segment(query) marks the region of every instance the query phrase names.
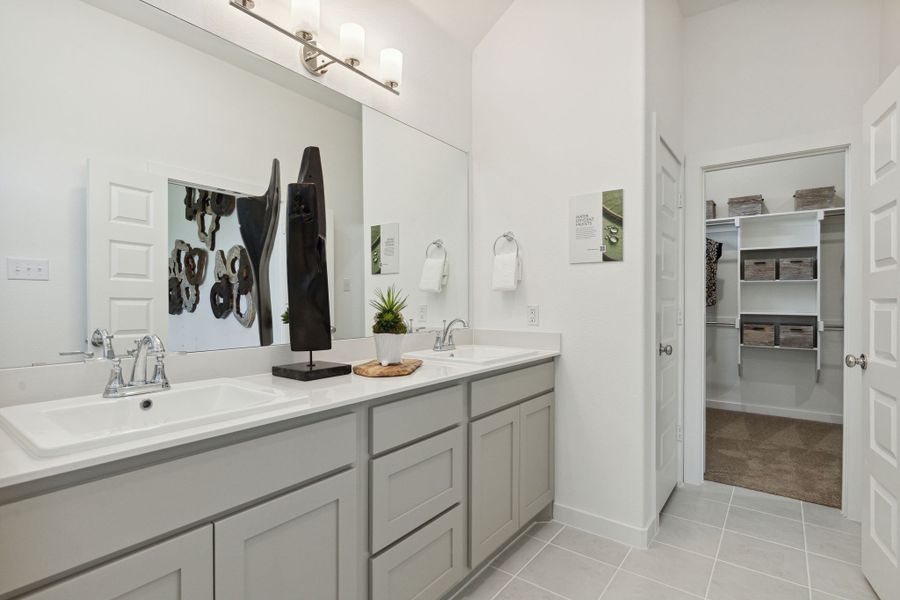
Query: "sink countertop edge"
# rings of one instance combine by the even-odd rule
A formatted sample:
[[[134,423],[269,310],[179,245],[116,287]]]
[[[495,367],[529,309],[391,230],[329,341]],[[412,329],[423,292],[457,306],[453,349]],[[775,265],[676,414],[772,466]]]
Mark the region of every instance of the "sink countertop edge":
[[[0,429],[0,492],[16,486],[69,475],[75,472],[101,466],[114,467],[115,463],[216,438],[223,438],[249,430],[263,430],[267,426],[395,396],[434,386],[473,379],[514,368],[545,362],[561,355],[559,351],[539,350],[526,356],[488,365],[465,363],[449,364],[435,360],[410,376],[394,378],[367,378],[353,374],[348,376],[311,382],[301,382],[274,376],[268,373],[237,377],[232,379],[273,387],[287,393],[301,392],[308,395],[307,401],[276,410],[132,441],[60,456],[38,458],[30,454],[4,429]],[[433,368],[439,369],[441,374],[422,377]]]

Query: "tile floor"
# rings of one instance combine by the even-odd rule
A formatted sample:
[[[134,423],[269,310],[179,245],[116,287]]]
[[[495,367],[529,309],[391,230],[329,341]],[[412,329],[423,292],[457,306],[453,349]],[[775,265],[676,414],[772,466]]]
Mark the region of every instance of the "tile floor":
[[[456,596],[456,600],[689,600],[697,598],[715,600],[866,600],[877,599],[860,571],[860,525],[845,519],[835,509],[710,482],[701,486],[687,486],[677,489],[663,511],[659,534],[649,550],[640,550],[554,522],[536,524],[498,556],[489,567]]]

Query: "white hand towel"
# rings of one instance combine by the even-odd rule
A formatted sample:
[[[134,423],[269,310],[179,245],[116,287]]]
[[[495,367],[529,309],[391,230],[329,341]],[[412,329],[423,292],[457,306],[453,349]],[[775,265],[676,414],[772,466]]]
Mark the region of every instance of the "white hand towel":
[[[425,259],[423,267],[419,286],[420,290],[429,292],[440,293],[442,290],[448,270],[446,255],[438,257],[430,257]]]
[[[505,253],[494,256],[492,280],[492,289],[498,291],[513,291],[517,289],[519,278],[519,262],[517,253]]]

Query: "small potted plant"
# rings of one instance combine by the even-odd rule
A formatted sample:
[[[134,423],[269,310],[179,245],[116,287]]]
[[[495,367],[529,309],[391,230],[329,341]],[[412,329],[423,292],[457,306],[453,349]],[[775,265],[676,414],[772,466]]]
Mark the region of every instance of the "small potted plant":
[[[401,363],[403,337],[407,332],[407,325],[401,312],[407,307],[407,296],[401,297],[401,292],[392,285],[385,292],[378,288],[375,292],[375,298],[370,301],[370,306],[375,309],[373,331],[375,340],[377,360],[384,366]]]

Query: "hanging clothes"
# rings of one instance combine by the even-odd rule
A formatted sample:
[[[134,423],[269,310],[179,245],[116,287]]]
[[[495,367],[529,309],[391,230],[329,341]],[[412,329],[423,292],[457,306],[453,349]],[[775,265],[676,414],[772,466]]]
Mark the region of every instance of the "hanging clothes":
[[[718,262],[722,255],[723,248],[723,244],[714,240],[707,238],[706,241],[706,307],[715,306],[718,300],[717,287],[717,268]]]

